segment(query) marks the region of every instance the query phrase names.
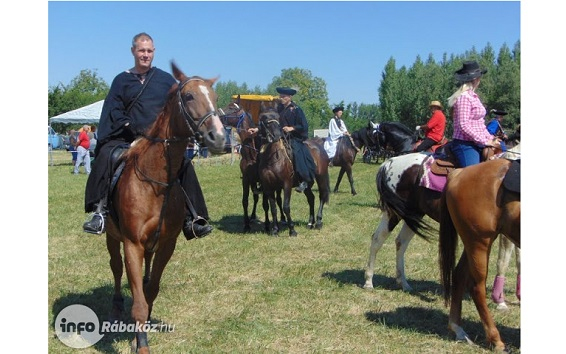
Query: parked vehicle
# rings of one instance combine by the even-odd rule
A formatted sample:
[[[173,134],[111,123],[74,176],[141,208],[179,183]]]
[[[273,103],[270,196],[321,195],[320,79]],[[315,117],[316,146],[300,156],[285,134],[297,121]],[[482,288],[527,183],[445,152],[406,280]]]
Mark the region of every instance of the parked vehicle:
[[[52,149],[61,149],[63,146],[63,141],[60,135],[55,132],[51,126],[48,126],[48,146]]]

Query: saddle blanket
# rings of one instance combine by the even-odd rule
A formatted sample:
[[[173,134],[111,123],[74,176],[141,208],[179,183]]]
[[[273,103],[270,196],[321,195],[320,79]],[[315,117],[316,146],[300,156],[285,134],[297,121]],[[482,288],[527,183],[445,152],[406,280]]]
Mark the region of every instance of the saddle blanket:
[[[443,190],[447,180],[446,176],[437,175],[431,172],[431,166],[434,161],[433,155],[429,155],[431,156],[426,157],[422,165],[423,171],[422,176],[419,182],[419,186],[425,187],[425,188],[440,192]]]

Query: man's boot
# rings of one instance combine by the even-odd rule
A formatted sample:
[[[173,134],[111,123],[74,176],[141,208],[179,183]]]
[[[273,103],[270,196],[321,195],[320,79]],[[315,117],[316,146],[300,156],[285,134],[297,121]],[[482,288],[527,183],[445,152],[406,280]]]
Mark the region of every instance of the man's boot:
[[[199,217],[195,220],[190,216],[188,215],[185,220],[183,228],[183,232],[187,240],[190,240],[196,238],[201,238],[207,235],[212,232],[213,228],[205,218]]]
[[[106,198],[103,198],[99,203],[96,210],[93,214],[91,219],[83,224],[83,231],[88,233],[97,234],[99,235],[105,232],[105,218],[107,214],[105,207],[106,202]]]

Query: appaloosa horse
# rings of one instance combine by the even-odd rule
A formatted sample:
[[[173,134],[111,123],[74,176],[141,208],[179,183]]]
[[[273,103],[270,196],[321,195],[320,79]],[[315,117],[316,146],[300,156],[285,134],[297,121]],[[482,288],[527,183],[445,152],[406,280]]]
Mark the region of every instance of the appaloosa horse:
[[[379,196],[378,206],[382,212],[381,220],[372,237],[368,261],[365,271],[365,281],[364,288],[373,288],[373,277],[377,253],[396,226],[403,221],[403,225],[395,241],[396,245],[396,282],[405,291],[412,291],[411,287],[407,282],[405,274],[404,257],[407,248],[415,233],[426,240],[435,229],[423,219],[425,215],[438,222],[440,218],[440,195],[445,182],[445,176],[441,184],[429,183],[436,180],[423,175],[423,164],[428,157],[426,153],[410,153],[388,159],[380,166],[376,178],[377,189]],[[520,151],[520,144],[508,150],[515,151]]]
[[[180,82],[170,90],[166,104],[146,134],[134,141],[122,157],[123,169],[111,196],[110,213],[107,222],[106,242],[110,257],[110,265],[114,278],[114,294],[111,318],[120,318],[124,309],[124,300],[121,293],[121,280],[124,265],[132,296],[131,316],[138,330],[132,343],[133,349],[139,353],[149,353],[146,321],[150,320],[153,305],[159,291],[159,285],[163,272],[173,253],[185,218],[185,194],[178,180],[187,144],[191,137],[199,137],[212,151],[219,152],[223,150],[225,138],[224,129],[218,116],[215,104],[217,97],[212,87],[217,79],[204,79],[197,76],[188,77],[172,62],[173,75]],[[143,272],[144,259],[146,268],[145,277]],[[124,260],[120,253],[123,244]]]

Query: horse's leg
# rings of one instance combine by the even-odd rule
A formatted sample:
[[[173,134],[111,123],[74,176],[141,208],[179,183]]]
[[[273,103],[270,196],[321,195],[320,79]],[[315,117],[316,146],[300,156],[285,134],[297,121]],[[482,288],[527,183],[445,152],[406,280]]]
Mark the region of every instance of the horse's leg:
[[[309,206],[309,218],[307,226],[308,229],[313,229],[315,225],[315,219],[314,208],[315,198],[311,188],[309,186],[304,192],[305,195]]]
[[[370,249],[368,262],[365,271],[365,280],[364,289],[373,289],[373,278],[375,265],[376,255],[383,245],[385,241],[391,233],[392,227],[393,229],[398,222],[398,218],[396,222],[395,219],[391,219],[391,224],[390,222],[390,218],[387,212],[382,212],[382,217],[379,224],[372,236]],[[390,224],[394,226],[389,227]]]
[[[351,189],[351,193],[354,197],[357,193],[354,186],[354,181],[352,171],[352,167],[353,166],[349,165],[346,170],[346,172],[350,185]]]
[[[143,283],[144,285],[148,283],[150,279],[151,266],[151,262],[153,257],[153,253],[151,252],[146,251],[145,254],[145,270],[144,274]]]
[[[339,189],[339,186],[343,177],[345,170],[344,166],[343,168],[342,166],[341,168],[338,175],[337,181],[335,187],[333,191],[335,193],[337,193]]]
[[[252,221],[256,221],[257,219],[257,215],[256,210],[257,212],[257,207],[259,199],[259,195],[254,193],[252,195],[253,201],[253,205],[252,212],[250,218],[250,222]]]
[[[497,304],[497,309],[503,310],[508,309],[508,307],[505,302],[504,289],[505,280],[505,276],[511,257],[514,245],[510,240],[503,235],[499,235],[499,246],[497,264],[497,273],[495,278],[491,295],[492,300]]]
[[[486,280],[488,269],[488,261],[492,243],[497,236],[497,233],[491,237],[480,237],[475,232],[471,232],[467,235],[465,234],[461,235],[464,245],[464,249],[467,255],[468,261],[468,271],[471,277],[472,285],[470,289],[470,293],[480,317],[486,334],[486,338],[487,342],[493,345],[496,351],[505,351],[505,346],[501,339],[500,335],[492,316],[488,308],[486,298]],[[466,233],[469,231],[465,230],[461,233]]]
[[[470,344],[474,344],[468,335],[461,326],[462,303],[465,291],[470,287],[470,273],[468,267],[467,253],[463,252],[457,265],[451,277],[452,281],[451,288],[451,296],[448,328],[455,333],[457,341],[465,341]]]
[[[121,279],[123,272],[123,262],[120,249],[121,247],[121,242],[115,239],[107,233],[106,238],[107,249],[110,255],[110,265],[114,279],[114,293],[112,303],[112,307],[110,315],[110,321],[120,320],[123,315],[124,309],[124,299],[121,293]]]
[[[322,218],[323,220],[324,197],[323,199],[322,195],[322,191],[319,191],[319,206],[318,210],[316,223],[315,225],[315,229],[319,230],[322,229],[323,223]]]
[[[148,319],[149,312],[147,303],[145,298],[142,272],[144,256],[144,247],[139,243],[132,243],[127,237],[124,242],[124,253],[126,269],[127,274],[133,301],[131,312],[132,318],[136,326],[141,325],[143,330],[143,325]],[[136,339],[135,346],[138,353],[149,353],[149,348],[147,338],[147,332],[146,331],[136,332]]]
[[[290,204],[292,189],[292,182],[286,182],[283,191],[283,211],[287,219],[288,226],[289,230],[289,236],[294,237],[298,236],[297,235],[297,231],[296,233],[294,226],[294,222],[292,221],[290,209]]]
[[[160,282],[163,272],[175,249],[176,243],[176,237],[173,237],[163,244],[161,244],[155,255],[151,272],[150,282],[145,285],[144,293],[148,306],[148,316],[147,320],[149,320],[151,315],[153,303],[159,293]]]
[[[249,194],[251,186],[250,185],[247,180],[245,176],[244,177],[242,181],[242,205],[244,213],[244,228],[243,232],[245,233],[251,231],[250,220],[248,213],[249,199]],[[254,203],[254,207],[255,209],[255,205]]]
[[[280,214],[280,221],[282,225],[286,224],[287,222],[286,216],[285,215],[283,211],[281,192],[282,191],[278,191],[276,194],[276,200],[279,208]]]
[[[272,220],[271,231],[271,236],[278,236],[278,235],[279,228],[277,215],[278,211],[275,196],[272,192],[269,197],[269,205],[271,213]]]
[[[396,280],[397,284],[401,286],[404,291],[412,291],[411,287],[408,283],[406,279],[405,273],[405,269],[404,256],[410,242],[415,234],[407,225],[408,224],[404,223],[395,241],[396,245]]]
[[[269,233],[270,231],[269,205],[269,200],[266,193],[264,191],[262,199],[262,205],[264,212],[264,229],[266,233]]]

